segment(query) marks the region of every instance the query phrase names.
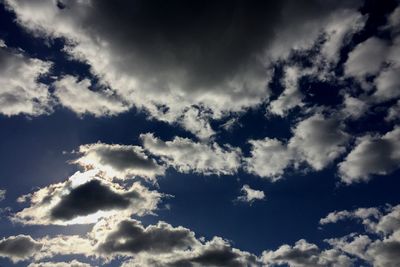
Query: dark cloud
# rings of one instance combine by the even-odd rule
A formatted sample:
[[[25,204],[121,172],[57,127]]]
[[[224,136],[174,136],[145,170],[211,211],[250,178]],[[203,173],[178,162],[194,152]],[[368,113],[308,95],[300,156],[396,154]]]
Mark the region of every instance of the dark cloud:
[[[42,245],[34,240],[29,236],[21,235],[13,236],[0,240],[0,257],[7,257],[14,261],[23,260],[33,255],[37,251],[41,249]]]
[[[146,228],[143,227],[138,221],[132,220],[126,220],[119,223],[116,230],[108,235],[105,241],[99,245],[99,251],[106,254],[119,253],[126,253],[133,254],[142,252],[153,253],[167,253],[177,249],[185,250],[196,243],[193,232],[185,228],[181,227],[174,228],[170,225],[162,222],[156,225],[152,225]]]
[[[96,212],[100,210],[123,209],[127,208],[130,204],[128,196],[124,196],[114,192],[106,186],[101,184],[101,182],[97,180],[93,180],[89,182],[74,188],[68,195],[64,196],[58,204],[52,208],[50,215],[54,219],[69,220],[79,216],[85,216]],[[130,193],[130,198],[138,198],[140,195]]]

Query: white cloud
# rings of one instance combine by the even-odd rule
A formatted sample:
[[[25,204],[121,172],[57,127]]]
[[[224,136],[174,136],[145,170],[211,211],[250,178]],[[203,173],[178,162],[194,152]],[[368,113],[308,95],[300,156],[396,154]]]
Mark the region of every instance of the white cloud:
[[[337,118],[328,118],[318,113],[301,121],[292,129],[293,135],[286,144],[276,139],[252,140],[249,141],[252,146],[251,153],[251,157],[244,159],[246,163],[245,169],[249,172],[269,179],[275,181],[282,177],[286,168],[291,167],[298,168],[300,164],[307,163],[312,169],[317,171],[321,170],[331,163],[346,150],[346,145],[350,137],[347,133],[344,132],[342,123]]]
[[[268,178],[272,181],[275,181],[281,178],[285,170],[293,159],[293,155],[292,151],[288,150],[285,144],[278,140],[266,138],[262,140],[251,140],[248,142],[252,145],[251,152],[251,156],[244,159],[245,163],[245,170],[250,173],[263,177]]]
[[[303,96],[298,87],[298,83],[299,79],[303,73],[296,67],[291,66],[285,68],[283,82],[284,90],[282,94],[275,100],[271,102],[268,107],[268,111],[273,114],[278,115],[282,117],[286,116],[288,111],[298,106],[303,106],[302,100]]]
[[[372,175],[385,175],[391,173],[399,167],[400,161],[400,127],[395,127],[392,131],[388,132],[382,136],[375,136],[367,135],[358,139],[356,145],[353,149],[339,165],[339,172],[342,182],[349,184],[364,181],[368,181]]]
[[[26,267],[92,267],[92,265],[85,263],[80,262],[76,260],[73,260],[69,262],[43,262],[31,263]]]
[[[113,178],[124,179],[128,177],[133,177],[137,176],[149,179],[154,179],[158,176],[164,174],[165,168],[159,164],[153,159],[146,155],[143,149],[139,146],[110,144],[98,143],[82,145],[79,148],[80,157],[73,162],[89,169],[98,169],[103,171],[107,177]]]
[[[0,201],[4,200],[6,197],[6,192],[8,192],[4,189],[0,189]]]
[[[73,76],[68,75],[54,82],[55,90],[54,94],[62,105],[80,115],[88,114],[92,114],[97,117],[118,114],[128,110],[129,106],[124,104],[123,102],[117,98],[111,90],[96,91],[96,92],[89,89],[91,84],[90,80],[86,79],[79,81]]]
[[[321,251],[316,244],[308,243],[305,239],[301,239],[293,246],[287,245],[283,245],[274,251],[264,251],[262,255],[262,260],[266,266],[271,266],[282,265],[286,264],[291,267],[348,267],[352,266],[352,260],[347,256],[339,251],[334,249],[326,250]]]
[[[64,182],[49,185],[32,193],[19,198],[19,202],[24,202],[29,201],[29,206],[11,216],[12,221],[24,224],[41,224],[45,225],[52,224],[62,225],[79,224],[89,224],[97,222],[99,219],[112,216],[116,214],[121,218],[128,217],[133,214],[140,216],[151,213],[156,209],[162,195],[155,191],[151,191],[137,182],[133,183],[128,189],[104,179],[102,177],[98,170],[91,170],[83,173],[77,172]]]
[[[171,141],[163,141],[156,137],[152,134],[148,133],[140,136],[143,142],[143,147],[152,154],[161,157],[162,161],[171,166],[184,173],[191,172],[199,173],[205,175],[231,175],[236,173],[241,163],[241,153],[240,149],[227,146],[222,147],[216,143],[205,143],[195,142],[187,138],[176,137]]]
[[[51,66],[51,63],[34,58],[30,58],[22,53],[9,49],[2,45],[0,48],[0,113],[4,115],[9,116],[24,114],[32,116],[37,116],[49,113],[52,109],[52,100],[48,91],[48,85],[45,84],[38,81],[41,75],[47,74]]]
[[[368,108],[368,104],[364,101],[360,99],[346,94],[344,97],[343,107],[341,111],[345,117],[348,117],[352,119],[357,119],[364,115],[365,115],[366,112]]]
[[[251,204],[252,203],[257,200],[261,200],[265,199],[265,195],[263,191],[259,190],[252,189],[249,185],[243,185],[243,186],[241,189],[242,195],[240,195],[237,199],[238,201],[247,202]]]

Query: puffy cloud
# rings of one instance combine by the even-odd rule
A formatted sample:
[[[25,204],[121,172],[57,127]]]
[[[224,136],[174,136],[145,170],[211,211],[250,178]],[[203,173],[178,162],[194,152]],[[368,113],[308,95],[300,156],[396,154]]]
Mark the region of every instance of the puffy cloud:
[[[0,257],[6,257],[10,259],[14,262],[16,262],[27,259],[33,255],[33,254],[41,249],[42,245],[34,240],[30,236],[22,235],[16,236],[11,236],[0,240]]]
[[[295,150],[296,156],[305,161],[315,170],[321,170],[340,155],[345,152],[346,148],[345,146],[350,136],[344,132],[342,123],[337,118],[326,118],[320,114],[316,114],[297,124],[296,128],[293,131],[294,135],[289,142],[288,147]]]
[[[180,227],[175,228],[168,224],[160,221],[157,225],[151,225],[145,228],[137,220],[126,220],[118,223],[116,227],[107,236],[98,246],[99,253],[110,254],[134,255],[142,252],[150,254],[170,253],[176,250],[185,250],[199,243],[195,238],[194,233],[186,228]]]
[[[138,146],[113,144],[113,145],[101,143],[82,145],[79,148],[80,157],[73,162],[90,169],[91,168],[102,170],[108,176],[123,179],[130,176],[137,176],[152,179],[159,175],[163,175],[165,170],[163,166],[159,165],[155,160],[147,156],[142,148]]]
[[[242,195],[237,198],[237,200],[250,203],[250,204],[255,201],[258,200],[262,200],[266,197],[265,196],[264,192],[260,190],[256,190],[249,187],[249,185],[243,185],[243,186],[241,189]]]
[[[377,135],[375,136],[367,135],[358,139],[357,144],[353,149],[339,165],[339,173],[343,182],[347,184],[364,181],[368,181],[372,175],[384,175],[392,172],[398,168],[400,163],[400,128],[396,126],[393,130],[381,136]]]
[[[247,172],[263,177],[266,177],[273,181],[275,181],[282,177],[284,171],[289,164],[293,158],[292,152],[287,149],[286,145],[276,139],[272,139],[266,138],[262,140],[250,140],[249,142],[252,146],[251,153],[251,157],[245,159],[246,164],[245,168]]]
[[[325,217],[320,219],[320,224],[323,225],[331,223],[336,223],[339,221],[350,219],[356,219],[361,220],[363,224],[367,227],[371,228],[373,227],[371,219],[377,219],[381,217],[381,212],[376,208],[358,208],[358,209],[351,211],[346,210],[340,211],[335,211],[330,213]]]
[[[373,97],[379,101],[379,102],[396,98],[400,96],[400,75],[399,77],[400,69],[400,65],[397,67],[389,68],[382,71],[379,75],[375,80],[375,82],[377,89],[374,93],[372,97]]]
[[[317,245],[309,243],[303,239],[296,242],[294,246],[287,245],[283,245],[275,251],[264,251],[262,257],[262,261],[268,266],[273,266],[286,264],[291,267],[341,267],[352,266],[352,261],[349,257],[337,250],[333,249],[325,250],[321,251]]]
[[[126,189],[119,185],[102,179],[97,170],[93,170],[82,173],[78,172],[71,176],[67,181],[47,186],[31,194],[23,196],[18,200],[25,201],[29,200],[30,206],[18,212],[11,217],[13,221],[25,224],[81,224],[94,223],[101,218],[111,216],[117,214],[121,217],[127,217],[132,214],[141,215],[147,214],[155,210],[162,195],[157,192],[148,190],[147,188],[136,182],[130,188]]]
[[[202,266],[207,267],[219,267],[226,266],[239,267],[246,266],[251,267],[262,266],[258,258],[254,255],[231,247],[229,243],[221,238],[215,236],[213,239],[203,244],[196,246],[193,250],[179,251],[164,255],[157,256],[141,255],[133,259],[126,262],[121,266],[125,267],[132,266],[136,267],[143,266],[149,266],[162,267],[160,266],[171,267],[185,266],[192,267],[198,267]]]
[[[85,263],[80,262],[76,260],[73,260],[69,262],[45,262],[31,263],[26,267],[91,267],[92,265]]]
[[[367,219],[363,219],[362,222],[366,227],[368,234],[358,234],[354,233],[341,238],[333,238],[326,240],[333,247],[350,255],[355,256],[374,266],[383,267],[392,267],[397,266],[400,262],[400,256],[398,252],[400,247],[400,206],[399,205],[392,207],[390,206],[383,210],[376,208],[363,209],[367,212],[363,215],[357,214],[355,213],[361,209],[352,212],[344,211],[338,213],[346,212],[351,216],[347,216],[348,218],[365,216],[369,213],[370,214],[368,223],[365,223]],[[368,211],[373,211],[372,213]]]
[[[343,107],[341,111],[345,117],[352,119],[357,119],[364,115],[368,108],[368,104],[364,101],[358,98],[350,96],[351,95],[344,95]]]
[[[114,115],[128,110],[129,106],[125,105],[122,101],[113,96],[114,93],[110,90],[98,91],[94,91],[90,89],[91,84],[90,80],[86,79],[79,81],[73,76],[68,75],[54,82],[55,90],[54,95],[59,99],[60,104],[80,115],[89,114],[96,116]]]
[[[298,68],[290,66],[292,67],[286,67],[284,72],[283,85],[285,89],[281,95],[275,100],[271,102],[268,107],[268,112],[282,117],[286,115],[289,110],[298,106],[303,106],[302,100],[303,96],[298,87],[298,81],[302,74]]]
[[[344,132],[342,123],[337,118],[326,118],[322,115],[318,113],[301,121],[292,129],[293,135],[286,144],[278,140],[266,138],[263,140],[249,140],[252,145],[251,157],[245,159],[246,165],[246,170],[251,173],[268,178],[275,181],[282,177],[285,169],[290,166],[298,167],[302,163],[306,163],[312,167],[316,171],[321,170],[332,162],[346,150],[346,145],[350,137],[347,133]]]
[[[356,46],[353,51],[349,53],[348,59],[345,64],[345,72],[347,75],[351,75],[361,79],[368,75],[373,75],[378,73],[382,67],[388,48],[388,46],[384,40],[372,37]]]
[[[9,116],[24,114],[32,116],[37,116],[49,113],[52,108],[52,100],[48,91],[48,86],[39,81],[40,76],[48,73],[52,63],[33,58],[31,58],[20,52],[7,48],[4,43],[0,48],[0,113],[4,115]]]
[[[399,120],[400,118],[400,100],[398,100],[397,103],[390,107],[388,110],[387,117],[386,115],[385,120],[390,121]]]
[[[365,20],[355,11],[360,5],[360,1],[332,1],[328,3],[317,1],[302,3],[290,0],[273,3],[254,3],[225,1],[218,3],[198,3],[195,8],[190,4],[178,0],[168,4],[156,4],[152,1],[109,3],[105,1],[63,1],[64,8],[59,8],[55,1],[7,1],[6,6],[15,13],[18,22],[33,34],[50,38],[64,38],[66,42],[64,51],[74,58],[90,65],[92,74],[100,79],[100,83],[114,91],[96,92],[87,89],[88,81],[77,82],[68,77],[57,83],[72,85],[55,91],[61,102],[77,112],[109,115],[120,112],[131,106],[146,110],[151,117],[172,123],[177,122],[201,138],[208,138],[214,132],[207,121],[211,118],[220,118],[230,112],[240,111],[259,104],[269,97],[267,86],[270,74],[268,68],[269,60],[279,58],[288,54],[294,49],[310,48],[322,33],[326,32],[326,43],[322,52],[326,57],[337,58],[337,52],[348,33],[359,29]],[[88,96],[96,101],[86,106],[81,105]],[[84,95],[77,99],[75,91],[79,89]],[[199,109],[208,111],[197,115]],[[113,101],[114,97],[123,101]]]
[[[184,173],[191,172],[200,173],[206,175],[210,175],[214,174],[219,175],[228,175],[236,173],[241,163],[241,153],[240,149],[227,146],[222,147],[216,143],[205,143],[195,142],[187,138],[176,137],[171,141],[163,141],[153,135],[154,134],[147,133],[140,136],[143,142],[143,147],[151,153],[159,157],[170,166],[171,166]]]

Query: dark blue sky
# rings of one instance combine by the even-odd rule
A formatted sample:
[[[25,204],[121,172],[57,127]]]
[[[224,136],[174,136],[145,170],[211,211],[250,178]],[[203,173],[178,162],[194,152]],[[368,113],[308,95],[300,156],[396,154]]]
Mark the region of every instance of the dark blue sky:
[[[156,4],[147,5],[138,0],[138,8],[128,4],[125,8],[139,11],[114,17],[126,2],[118,0],[115,5],[101,1],[71,24],[69,20],[79,6],[73,1],[60,1],[54,12],[59,12],[58,26],[39,11],[52,2],[29,5],[29,1],[7,1],[0,5],[0,38],[5,44],[0,59],[1,86],[11,87],[0,92],[0,102],[11,109],[0,108],[0,188],[5,190],[5,197],[0,203],[2,210],[0,222],[0,266],[23,266],[36,262],[69,262],[74,259],[96,266],[119,266],[123,261],[152,255],[152,250],[137,251],[132,247],[106,255],[113,259],[108,263],[100,252],[67,253],[43,257],[43,250],[34,248],[30,251],[15,252],[3,245],[13,236],[26,235],[41,243],[44,236],[53,237],[59,234],[87,236],[94,224],[66,225],[49,218],[44,224],[38,218],[36,225],[13,221],[23,209],[33,204],[17,202],[18,197],[66,180],[75,173],[96,167],[70,162],[87,155],[78,148],[86,144],[133,145],[141,147],[146,156],[167,170],[155,180],[129,174],[122,180],[113,180],[112,191],[126,190],[133,181],[139,181],[147,188],[167,195],[147,215],[139,216],[134,212],[129,216],[148,226],[163,221],[175,227],[182,226],[194,232],[200,245],[192,245],[193,252],[208,247],[201,237],[210,242],[215,235],[226,239],[229,246],[256,255],[257,260],[241,261],[243,254],[227,262],[202,261],[189,255],[181,259],[165,247],[159,253],[192,265],[180,266],[266,266],[284,264],[291,266],[349,266],[329,260],[319,262],[306,258],[302,264],[297,258],[276,250],[285,243],[292,247],[300,238],[319,246],[319,251],[314,256],[320,258],[325,249],[334,249],[354,265],[395,266],[400,260],[400,251],[394,251],[393,263],[371,259],[380,258],[368,249],[380,242],[378,234],[360,223],[364,218],[350,215],[336,224],[322,225],[318,222],[331,212],[345,210],[351,212],[359,208],[378,207],[382,215],[373,218],[379,221],[391,210],[383,208],[388,204],[394,207],[400,202],[399,136],[385,138],[386,133],[395,132],[399,118],[387,119],[399,99],[399,80],[390,81],[389,96],[382,101],[374,98],[382,86],[377,82],[384,71],[398,71],[397,61],[389,55],[377,72],[366,74],[362,77],[349,71],[350,54],[372,37],[377,38],[389,48],[398,51],[398,25],[388,19],[397,6],[396,1],[370,1],[354,4],[335,3],[333,7],[322,7],[311,1],[302,5],[296,18],[272,16],[269,9],[286,10],[288,17],[297,4],[291,1],[266,7],[258,12],[256,4],[229,6],[224,13],[214,5],[194,5],[190,8],[168,7],[165,12]],[[46,87],[51,99],[45,104],[50,111],[36,114],[18,110],[18,104],[7,102],[7,96],[22,89],[14,84],[21,76],[7,70],[13,68],[24,70],[23,63],[6,57],[33,58],[52,63],[50,69],[27,85],[25,92],[35,83]],[[188,148],[182,146],[172,147],[176,136],[207,147],[220,146],[223,150],[240,149],[240,158],[233,170],[222,174],[215,169],[208,174],[194,163],[185,172],[177,155]],[[281,174],[264,175],[260,170],[251,171],[249,166],[256,160],[250,140],[279,140],[282,147],[289,159]],[[256,94],[247,80],[239,96],[224,87],[232,72],[253,72],[253,56],[259,54],[260,46],[273,56],[265,67],[266,84]],[[363,251],[365,258],[328,243],[324,239],[343,237],[351,233],[370,234],[370,242]],[[282,104],[283,116],[272,112],[270,107],[291,85],[285,82],[285,73],[290,66],[298,70],[295,89],[302,98],[293,108],[289,101]],[[79,82],[87,78],[92,83],[86,90],[94,94],[80,102],[60,93],[60,81],[68,76],[75,77],[76,95],[80,95]],[[350,155],[366,139],[377,144],[360,154],[366,158],[349,164],[365,171],[359,176],[341,172],[339,165],[350,160]],[[344,146],[342,151],[328,160],[318,170],[313,163],[323,159],[325,155],[307,160],[308,150],[321,141],[325,147],[321,153]],[[342,17],[341,10],[352,10],[364,19],[362,25],[351,31],[334,19]],[[343,110],[346,96],[354,97],[367,106],[357,118],[349,118]],[[311,123],[304,132],[316,140],[309,147],[304,140],[293,145],[303,122],[312,120],[313,116],[323,116],[315,128]],[[237,200],[244,185],[266,194],[264,199]],[[301,22],[321,26],[316,35],[309,34],[313,28],[297,34],[290,32],[290,27]],[[211,44],[218,35],[207,28],[216,23],[216,29],[227,27],[226,31],[231,43]],[[82,44],[91,45],[94,40],[112,41],[110,45],[101,48],[93,58]],[[324,45],[335,38],[342,42],[332,59],[323,54]],[[139,87],[127,93],[115,76],[112,66],[125,84],[136,74]],[[157,147],[148,146],[139,135],[151,132],[162,144]],[[98,163],[109,166],[122,159],[111,153],[108,159],[97,151]],[[273,54],[274,41],[290,51],[277,59]],[[298,49],[287,42],[296,41],[294,37],[307,39],[307,46]],[[201,152],[192,150],[182,159],[196,163]],[[154,91],[148,87],[168,81],[172,79],[170,87]],[[104,58],[121,56],[122,60],[108,61],[105,70],[99,68]],[[343,38],[328,30],[333,26],[348,31]],[[193,19],[187,13],[175,21],[169,16],[175,12],[194,12]],[[80,22],[82,27],[73,34],[62,30],[61,25],[75,29]],[[182,66],[185,71],[184,82],[175,84]],[[337,123],[333,128],[317,128],[329,121]],[[279,164],[267,161],[270,150],[261,161],[261,165]],[[275,256],[261,257],[263,251],[275,251]],[[342,132],[347,136],[346,141],[336,146]],[[168,28],[187,20],[187,27]],[[123,105],[123,110],[116,112],[110,105]],[[137,168],[133,159],[132,166],[123,165],[126,171]],[[240,101],[247,98],[255,98],[238,108]],[[36,21],[43,29],[35,24],[35,12],[44,18]],[[128,21],[138,24],[130,33]],[[223,125],[232,120],[233,128],[225,129]],[[83,54],[78,57],[72,52],[75,47]],[[386,238],[393,238],[397,230],[392,233],[385,232]],[[198,112],[194,119],[188,115],[191,110]],[[230,18],[230,27],[223,23],[226,16]],[[245,33],[255,45],[247,45]],[[232,9],[241,15],[229,17]],[[100,248],[102,240],[91,240]],[[210,156],[207,165],[218,161]],[[66,195],[75,188],[66,186]],[[56,199],[49,190],[46,197]],[[354,182],[346,184],[344,176]],[[113,210],[105,206],[96,210]],[[92,41],[86,43],[83,33]],[[221,108],[213,100],[224,103]],[[37,104],[39,100],[31,98],[32,103]],[[168,110],[165,114],[160,113],[161,108]],[[279,39],[280,34],[291,37]],[[222,61],[212,60],[220,55]],[[147,242],[144,237],[137,242]],[[253,37],[263,34],[269,37]],[[148,83],[160,77],[158,82]],[[270,14],[271,22],[265,19]],[[148,262],[148,266],[159,266]],[[214,149],[211,154],[218,155]]]

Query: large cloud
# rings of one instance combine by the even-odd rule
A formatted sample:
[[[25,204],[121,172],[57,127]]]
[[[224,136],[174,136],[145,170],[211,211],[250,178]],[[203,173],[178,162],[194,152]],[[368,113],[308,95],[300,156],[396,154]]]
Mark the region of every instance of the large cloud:
[[[153,159],[147,156],[142,148],[138,146],[124,145],[112,145],[101,143],[82,145],[79,148],[79,153],[81,156],[73,162],[87,168],[92,168],[99,169],[112,178],[117,177],[115,178],[123,179],[133,175],[150,179],[154,179],[156,176],[164,174],[164,167],[160,165]]]
[[[48,89],[48,85],[42,83],[38,80],[40,76],[47,73],[51,67],[51,63],[37,59],[28,57],[27,55],[0,45],[0,113],[7,116],[22,114],[37,116],[51,112],[52,102]]]
[[[68,83],[69,87],[56,92],[63,103],[79,113],[86,112],[111,114],[125,110],[126,106],[134,105],[139,108],[145,108],[152,116],[165,121],[179,123],[204,139],[214,133],[210,130],[202,131],[203,126],[208,127],[207,118],[218,118],[227,112],[240,110],[261,103],[269,94],[267,89],[268,77],[267,63],[269,59],[283,57],[293,49],[309,48],[325,30],[327,43],[322,52],[326,57],[335,58],[347,32],[356,31],[362,23],[361,15],[349,9],[358,7],[360,1],[312,1],[299,3],[295,1],[265,2],[249,3],[245,1],[200,2],[195,4],[177,0],[166,4],[155,1],[116,2],[100,1],[62,1],[62,6],[53,1],[20,1],[6,1],[9,8],[16,13],[18,22],[34,34],[53,38],[64,37],[67,41],[64,51],[76,59],[86,62],[91,66],[91,72],[98,77],[103,86],[112,88],[103,93],[94,93],[82,88],[86,96],[91,95],[100,102],[84,108],[82,99],[72,102],[75,97],[74,87],[83,83]],[[200,108],[201,112],[197,116],[200,126],[192,127],[188,120]],[[119,103],[111,101],[107,94],[124,101]]]
[[[228,175],[236,173],[241,164],[241,150],[238,148],[233,148],[227,145],[227,146],[222,147],[216,143],[205,143],[195,142],[187,138],[176,137],[171,141],[163,141],[156,137],[152,134],[148,133],[140,136],[143,142],[144,148],[154,155],[158,156],[169,165],[184,173],[191,172],[200,173],[206,175],[216,174],[217,175]]]
[[[127,189],[103,179],[96,169],[82,173],[78,172],[71,176],[67,181],[47,186],[31,194],[20,197],[20,201],[24,201],[29,200],[30,206],[14,214],[11,220],[25,224],[81,224],[94,223],[101,218],[111,216],[117,214],[121,217],[127,217],[132,214],[141,215],[147,214],[155,210],[162,195],[155,191],[151,191],[137,182]]]
[[[368,181],[372,175],[385,175],[390,173],[399,168],[400,162],[400,148],[399,144],[400,140],[400,128],[396,126],[393,130],[381,136],[377,135],[374,136],[368,135],[361,137],[357,140],[357,144],[344,160],[344,161],[339,164],[339,173],[343,182],[349,184],[362,181]]]

